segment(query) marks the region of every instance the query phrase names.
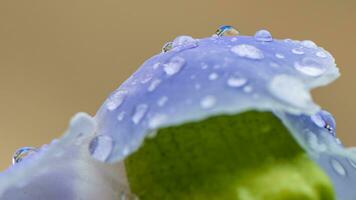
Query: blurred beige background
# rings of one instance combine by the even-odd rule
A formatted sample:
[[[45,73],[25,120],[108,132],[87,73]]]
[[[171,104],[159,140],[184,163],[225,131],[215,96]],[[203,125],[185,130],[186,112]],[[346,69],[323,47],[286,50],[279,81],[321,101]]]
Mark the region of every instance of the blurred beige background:
[[[276,38],[311,39],[331,52],[335,57],[342,73],[342,77],[332,85],[315,91],[315,100],[336,116],[338,125],[338,134],[346,145],[356,145],[355,107],[356,97],[356,61],[354,53],[356,46],[356,1],[306,0],[291,1],[279,0],[268,1],[254,0],[245,1],[233,0],[187,1],[179,0],[173,1],[161,0],[157,1],[111,0],[92,1],[88,0],[36,0],[28,1],[0,0],[0,166],[1,170],[11,163],[11,156],[18,147],[29,145],[36,146],[49,142],[54,138],[60,136],[67,126],[67,122],[74,113],[83,111],[94,114],[109,93],[113,90],[135,70],[146,59],[160,51],[163,44],[178,35],[187,34],[196,37],[204,37],[212,35],[218,26],[224,24],[232,25],[239,29],[241,33],[250,35],[262,28],[268,28]]]

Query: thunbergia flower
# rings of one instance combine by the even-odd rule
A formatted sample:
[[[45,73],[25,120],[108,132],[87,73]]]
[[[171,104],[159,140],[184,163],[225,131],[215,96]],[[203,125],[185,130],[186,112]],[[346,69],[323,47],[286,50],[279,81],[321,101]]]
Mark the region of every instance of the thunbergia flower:
[[[343,200],[356,200],[356,155],[355,150],[344,147],[336,136],[334,119],[331,114],[321,109],[312,99],[310,93],[311,89],[328,84],[340,76],[334,60],[329,53],[311,41],[282,40],[276,39],[266,30],[260,30],[253,36],[240,36],[238,31],[229,26],[224,26],[217,34],[207,38],[195,39],[189,36],[180,36],[165,45],[162,52],[149,59],[105,101],[94,118],[81,114],[74,117],[67,133],[58,141],[41,148],[38,152],[19,162],[0,174],[0,199],[109,199],[117,199],[122,195],[135,198],[130,192],[122,161],[141,147],[146,138],[153,137],[158,129],[200,120],[224,114],[236,114],[251,110],[273,112],[284,124],[298,143],[329,177],[332,182],[338,199]]]

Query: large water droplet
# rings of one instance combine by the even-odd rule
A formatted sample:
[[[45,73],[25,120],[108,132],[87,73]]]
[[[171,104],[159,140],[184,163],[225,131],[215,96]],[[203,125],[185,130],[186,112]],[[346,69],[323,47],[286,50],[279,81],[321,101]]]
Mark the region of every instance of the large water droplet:
[[[28,156],[32,155],[37,152],[37,149],[33,147],[24,147],[17,149],[13,156],[12,163],[12,164],[16,164],[20,162],[24,159],[30,157]]]
[[[304,84],[299,80],[291,76],[285,75],[278,75],[274,77],[273,77],[272,81],[269,84],[268,88],[271,93],[276,97],[281,100],[294,106],[305,108],[311,101],[311,97],[308,91],[304,88]]]
[[[235,36],[239,35],[239,31],[233,28],[232,26],[224,25],[225,26],[220,26],[215,33],[218,36]]]
[[[241,57],[245,57],[246,58],[258,60],[264,58],[264,56],[261,50],[251,45],[243,44],[239,45],[237,45],[231,48],[231,51]]]
[[[106,103],[106,106],[108,110],[112,111],[118,108],[123,102],[128,92],[125,90],[119,90],[113,93],[108,99]]]
[[[92,139],[92,140],[89,145],[89,151],[92,157],[96,159],[97,160],[104,162],[107,160],[111,153],[114,145],[114,142],[110,136],[104,135],[99,135]]]
[[[309,40],[305,40],[301,42],[302,46],[304,46],[304,47],[313,49],[317,48],[317,46],[313,41]]]
[[[153,82],[152,80],[147,90],[150,92],[154,91],[158,86],[161,82],[162,81],[158,79],[154,79]]]
[[[181,70],[185,63],[185,60],[181,57],[173,57],[168,63],[164,64],[164,70],[166,73],[166,74],[170,76],[175,74],[179,72]]]
[[[214,96],[210,95],[209,95],[205,97],[201,100],[200,104],[203,109],[209,109],[215,106],[216,102],[216,98]]]
[[[227,83],[228,86],[236,88],[241,87],[247,83],[247,79],[241,77],[235,76],[230,76],[232,77],[228,78]]]
[[[332,167],[335,171],[337,173],[342,176],[345,176],[346,175],[346,171],[342,164],[337,160],[336,159],[332,159],[331,158],[330,163]]]
[[[173,48],[180,46],[197,46],[197,40],[193,38],[190,36],[179,36],[175,38],[172,45]]]
[[[258,41],[265,42],[269,42],[273,40],[272,36],[270,32],[266,30],[260,30],[256,32],[254,37],[256,37],[254,38]]]
[[[322,75],[326,70],[318,61],[312,58],[305,57],[307,58],[303,58],[301,62],[295,62],[294,66],[296,70],[306,75],[314,77]]]
[[[148,105],[144,104],[139,104],[141,105],[136,106],[134,113],[132,117],[132,121],[136,124],[140,123],[140,122],[146,113],[148,109]]]

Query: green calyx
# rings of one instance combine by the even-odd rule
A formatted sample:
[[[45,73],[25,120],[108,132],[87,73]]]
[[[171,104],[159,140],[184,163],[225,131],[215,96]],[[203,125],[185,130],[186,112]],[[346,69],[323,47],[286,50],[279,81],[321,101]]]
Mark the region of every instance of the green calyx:
[[[125,160],[125,164],[131,189],[141,200],[301,200],[334,200],[334,193],[330,181],[317,164],[310,160],[285,127],[272,113],[251,111],[236,115],[224,115],[212,117],[198,122],[191,122],[176,126],[160,129],[155,137],[151,139],[146,139],[144,145],[140,149]]]

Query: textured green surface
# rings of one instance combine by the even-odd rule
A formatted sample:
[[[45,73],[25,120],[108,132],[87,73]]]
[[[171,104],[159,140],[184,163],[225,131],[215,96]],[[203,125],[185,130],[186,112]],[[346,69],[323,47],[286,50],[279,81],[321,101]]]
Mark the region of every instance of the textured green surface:
[[[146,140],[143,146],[125,161],[128,177],[132,191],[138,195],[141,200],[281,200],[329,200],[334,199],[331,183],[318,166],[308,159],[304,152],[289,134],[287,130],[275,116],[270,113],[256,112],[251,111],[237,115],[212,117],[203,121],[187,123],[179,126],[165,128],[160,130],[155,138]]]

